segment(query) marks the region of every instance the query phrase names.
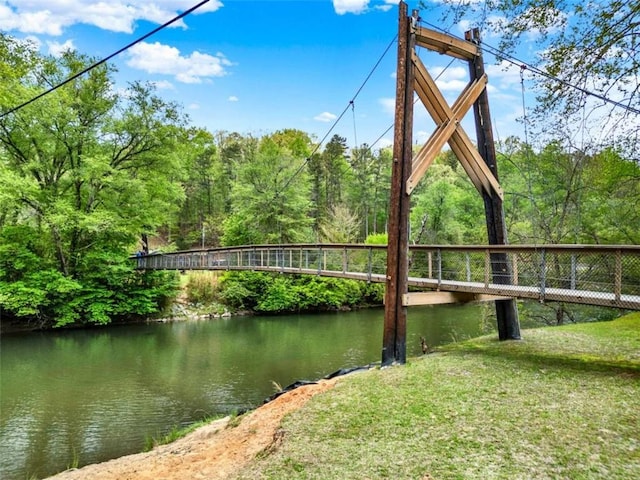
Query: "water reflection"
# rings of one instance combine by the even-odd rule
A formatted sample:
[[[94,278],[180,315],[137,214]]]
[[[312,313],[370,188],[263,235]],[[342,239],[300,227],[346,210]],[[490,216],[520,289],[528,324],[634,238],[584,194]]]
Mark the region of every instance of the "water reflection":
[[[0,477],[7,480],[46,476],[65,469],[77,462],[82,465],[140,451],[149,436],[158,437],[176,425],[186,425],[209,415],[223,415],[258,405],[273,392],[273,381],[283,386],[300,379],[317,379],[339,369],[377,362],[380,358],[383,315],[381,309],[345,313],[224,319],[34,334],[4,335],[0,340]],[[407,337],[407,356],[421,355],[419,338],[424,335],[431,346],[446,343],[453,339],[479,335],[486,332],[486,305],[413,308],[409,310]]]

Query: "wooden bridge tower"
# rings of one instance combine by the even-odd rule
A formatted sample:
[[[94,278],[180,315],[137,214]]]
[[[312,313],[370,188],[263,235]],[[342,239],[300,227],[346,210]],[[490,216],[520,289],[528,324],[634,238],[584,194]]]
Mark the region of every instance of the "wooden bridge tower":
[[[503,207],[503,193],[499,183],[487,92],[487,83],[478,29],[466,32],[464,40],[420,27],[416,10],[408,17],[406,3],[402,0],[399,5],[399,22],[395,122],[388,239],[387,272],[382,359],[382,366],[406,362],[406,310],[409,303],[416,305],[416,301],[409,302],[408,283],[408,254],[410,195],[433,161],[447,142],[482,196],[484,203],[489,245],[507,245],[506,228]],[[416,45],[469,62],[470,81],[455,102],[450,107],[415,51]],[[437,126],[430,138],[414,157],[412,153],[412,138],[414,93],[415,91]],[[499,339],[520,339],[519,322],[515,300],[495,300]],[[491,254],[493,283],[510,283],[511,269],[505,254]],[[475,120],[477,148],[460,125],[463,117],[472,106]]]

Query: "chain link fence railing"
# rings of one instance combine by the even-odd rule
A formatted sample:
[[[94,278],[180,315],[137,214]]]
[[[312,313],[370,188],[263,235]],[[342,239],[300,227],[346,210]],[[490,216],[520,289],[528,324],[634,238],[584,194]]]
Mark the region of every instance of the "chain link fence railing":
[[[536,299],[540,301],[560,301],[640,310],[640,246],[547,245],[543,246],[432,246],[414,245],[409,247],[409,285],[445,291],[457,291]],[[275,271],[286,273],[314,274],[378,282],[386,282],[386,245],[342,244],[300,244],[296,245],[269,245],[197,250],[135,257],[138,268],[186,270],[194,269],[227,270],[233,269]]]

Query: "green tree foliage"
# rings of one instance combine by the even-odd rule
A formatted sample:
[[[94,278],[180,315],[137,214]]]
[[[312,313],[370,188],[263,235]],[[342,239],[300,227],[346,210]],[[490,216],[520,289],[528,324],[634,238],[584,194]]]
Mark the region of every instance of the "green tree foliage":
[[[312,236],[310,227],[312,222],[310,217],[309,182],[304,167],[305,158],[299,154],[309,152],[301,147],[302,143],[310,144],[308,137],[301,132],[289,130],[284,132],[279,132],[262,138],[253,158],[239,166],[236,179],[232,187],[232,212],[225,222],[222,242],[226,245],[235,245],[253,243],[292,243],[311,240]],[[287,139],[293,140],[291,149],[288,145]]]
[[[582,216],[582,235],[584,243],[627,244],[640,245],[640,187],[640,163],[623,157],[618,151],[608,148],[594,155],[584,172],[585,177],[593,184],[589,186],[587,197],[584,201],[584,208]]]
[[[221,223],[226,217],[228,205],[229,188],[225,170],[214,135],[203,129],[191,128],[186,133],[185,142],[178,145],[183,175],[182,183],[185,199],[180,210],[177,214],[175,236],[167,239],[170,243],[174,239],[178,249],[184,249],[214,245],[219,245],[219,238],[222,233]]]
[[[284,275],[259,272],[227,272],[221,280],[221,300],[237,308],[245,308],[264,313],[336,310],[345,307],[356,307],[372,303],[379,304],[382,300],[382,292],[381,285],[373,285],[353,280],[338,279],[307,275]]]
[[[313,213],[316,228],[329,217],[333,208],[343,202],[344,176],[350,171],[345,157],[347,149],[346,139],[338,135],[334,135],[321,153],[317,153],[309,158],[308,169],[311,180],[312,189],[311,193],[313,205],[315,206]]]
[[[588,155],[583,152],[568,152],[557,143],[548,144],[542,151],[536,152],[523,143],[515,139],[508,139],[500,156],[502,184],[505,190],[506,223],[512,243],[544,243],[639,244],[640,213],[636,207],[640,199],[640,167],[637,162],[622,157],[620,153],[612,149],[606,149],[594,155]]]
[[[557,127],[550,128],[550,122],[573,126],[572,131],[591,127],[594,139],[600,145],[615,145],[631,158],[638,159],[638,131],[637,112],[640,108],[640,85],[637,73],[640,68],[640,44],[637,40],[640,21],[640,2],[636,0],[606,0],[595,2],[556,0],[486,0],[478,2],[453,0],[445,0],[444,16],[450,21],[457,22],[464,19],[471,25],[502,39],[500,49],[512,54],[523,44],[537,47],[537,57],[534,61],[547,74],[533,76],[538,92],[539,107],[537,112],[542,120],[539,125],[542,132],[557,132]],[[603,97],[620,102],[616,108],[602,101]],[[586,94],[595,93],[599,98]]]
[[[224,207],[224,212],[227,216],[231,211],[232,205],[231,194],[233,182],[237,180],[237,173],[240,166],[253,159],[257,148],[258,140],[252,136],[243,136],[236,132],[231,133],[225,132],[217,132],[215,136],[220,158],[222,171],[220,173],[219,182],[220,198],[217,199]]]
[[[385,221],[389,194],[391,152],[386,150],[373,151],[365,144],[352,150],[350,160],[352,183],[349,193],[349,203],[355,207],[363,221],[361,238],[365,238],[371,233],[378,233],[381,229],[379,224],[386,225]]]
[[[175,181],[177,166],[174,154],[176,142],[182,141],[181,118],[175,106],[163,102],[145,85],[131,84],[126,96],[117,96],[112,92],[111,67],[101,66],[50,94],[0,119],[0,219],[2,226],[2,248],[0,252],[0,306],[11,315],[38,317],[43,323],[54,322],[58,325],[79,322],[107,323],[111,318],[127,313],[146,314],[153,312],[172,286],[157,275],[144,275],[134,272],[127,257],[140,233],[152,231],[183,197],[179,185]],[[40,57],[6,37],[0,37],[1,50],[7,55],[1,63],[3,72],[28,63],[28,68],[17,68],[2,86],[0,108],[4,111],[78,72],[94,61],[90,58],[70,52],[57,59]]]
[[[335,205],[330,210],[325,221],[321,223],[318,229],[319,237],[319,241],[327,243],[352,243],[357,240],[359,225],[359,220],[356,215],[351,212],[347,205]]]
[[[442,154],[426,173],[419,186],[413,194],[411,216],[411,242],[418,244],[479,244],[486,243],[486,228],[484,220],[484,212],[480,195],[471,183],[455,158],[447,154]]]

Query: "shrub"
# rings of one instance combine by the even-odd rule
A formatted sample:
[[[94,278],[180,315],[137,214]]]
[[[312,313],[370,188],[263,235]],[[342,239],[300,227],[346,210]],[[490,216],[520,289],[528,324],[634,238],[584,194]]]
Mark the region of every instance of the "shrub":
[[[351,280],[305,275],[288,275],[259,272],[227,272],[221,280],[218,300],[232,308],[247,308],[266,313],[332,310],[347,306],[351,307],[359,305],[380,304],[383,298],[384,286]]]
[[[194,304],[206,304],[214,302],[217,298],[218,294],[218,276],[217,272],[205,272],[193,271],[188,274],[187,284],[185,288],[188,302]]]

